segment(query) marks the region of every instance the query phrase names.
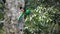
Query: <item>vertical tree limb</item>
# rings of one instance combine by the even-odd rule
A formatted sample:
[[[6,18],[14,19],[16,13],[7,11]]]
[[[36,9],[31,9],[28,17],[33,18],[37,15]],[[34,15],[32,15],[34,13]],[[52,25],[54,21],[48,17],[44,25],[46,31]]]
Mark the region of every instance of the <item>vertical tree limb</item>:
[[[5,7],[8,9],[5,9],[5,20],[4,27],[6,28],[4,28],[6,32],[6,34],[23,34],[23,25],[24,15],[21,20],[22,21],[18,21],[17,19],[18,15],[18,12],[22,11],[20,10],[20,6],[22,6],[24,9],[24,0],[6,0]],[[19,25],[17,28],[18,23]],[[18,29],[19,29],[19,30],[18,31]],[[20,31],[20,29],[21,29],[21,30]]]

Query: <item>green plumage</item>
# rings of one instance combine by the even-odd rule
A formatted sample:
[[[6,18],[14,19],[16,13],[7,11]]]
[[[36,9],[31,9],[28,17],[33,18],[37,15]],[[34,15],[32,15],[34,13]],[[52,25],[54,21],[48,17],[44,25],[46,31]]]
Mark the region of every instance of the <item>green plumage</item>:
[[[24,14],[25,13],[21,12],[17,19],[18,20],[22,19],[21,18]]]
[[[30,11],[28,8],[25,12],[26,16],[27,15],[31,12]]]
[[[28,15],[30,12],[30,10],[28,9],[24,12],[20,12],[20,14],[17,19],[18,20],[22,19],[21,18],[24,14]]]

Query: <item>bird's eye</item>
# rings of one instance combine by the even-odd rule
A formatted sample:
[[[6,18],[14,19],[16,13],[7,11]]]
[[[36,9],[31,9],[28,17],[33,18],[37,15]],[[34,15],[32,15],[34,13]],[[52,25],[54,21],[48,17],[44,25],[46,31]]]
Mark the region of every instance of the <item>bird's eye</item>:
[[[19,8],[22,9],[22,7]]]

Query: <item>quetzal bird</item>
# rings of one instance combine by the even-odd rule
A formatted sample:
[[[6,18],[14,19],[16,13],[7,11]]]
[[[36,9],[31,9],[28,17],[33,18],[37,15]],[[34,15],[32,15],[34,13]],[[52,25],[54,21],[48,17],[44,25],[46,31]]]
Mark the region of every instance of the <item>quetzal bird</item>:
[[[30,9],[26,9],[24,12],[24,9],[21,8],[23,7],[20,7],[21,11],[19,16],[18,16],[17,20],[20,20],[25,13],[27,15],[31,12]]]

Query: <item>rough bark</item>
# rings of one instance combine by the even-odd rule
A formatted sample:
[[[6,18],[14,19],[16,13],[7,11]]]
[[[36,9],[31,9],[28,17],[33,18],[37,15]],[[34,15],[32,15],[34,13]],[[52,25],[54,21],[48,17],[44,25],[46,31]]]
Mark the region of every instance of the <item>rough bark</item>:
[[[24,15],[21,19],[21,21],[19,21],[17,20],[18,14],[18,12],[22,11],[20,10],[20,6],[24,7],[24,0],[6,0],[5,7],[6,8],[5,11],[5,17],[4,15],[5,19],[4,28],[6,32],[6,34],[23,34],[23,25]],[[16,25],[20,24],[19,25],[19,26]]]

